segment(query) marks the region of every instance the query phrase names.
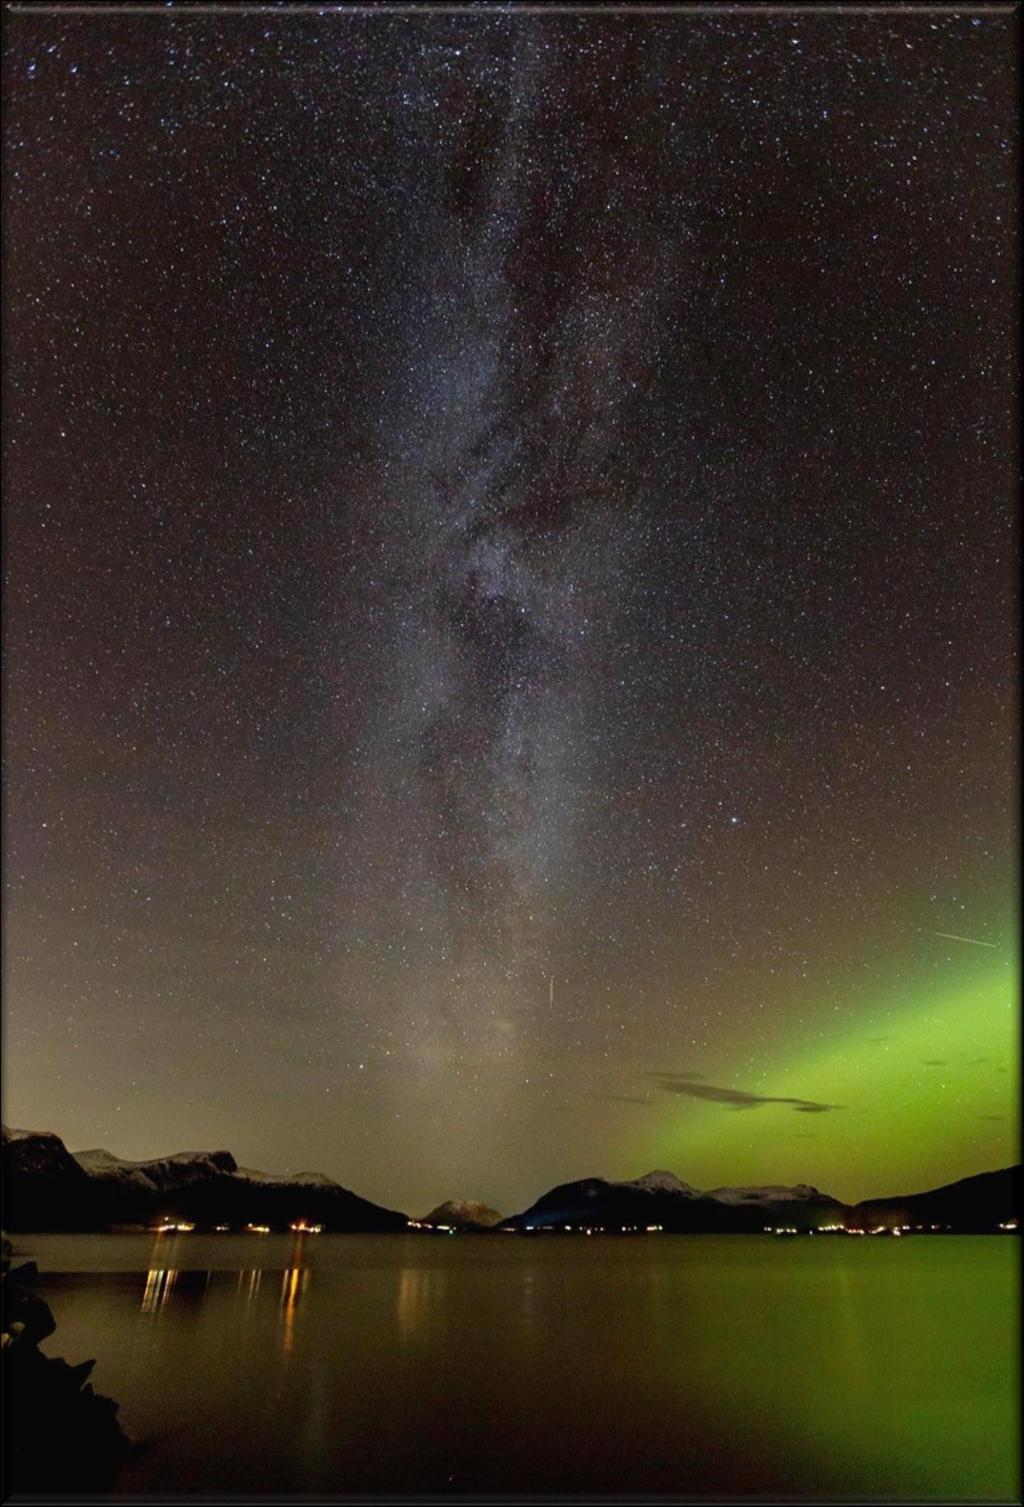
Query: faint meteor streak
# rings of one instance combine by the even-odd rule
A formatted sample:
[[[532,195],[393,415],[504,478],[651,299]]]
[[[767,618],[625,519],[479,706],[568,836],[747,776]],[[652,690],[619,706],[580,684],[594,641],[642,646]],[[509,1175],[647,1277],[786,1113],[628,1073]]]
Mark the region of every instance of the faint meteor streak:
[[[953,934],[937,931],[932,934],[941,938],[962,942],[981,947],[997,950],[997,944]]]

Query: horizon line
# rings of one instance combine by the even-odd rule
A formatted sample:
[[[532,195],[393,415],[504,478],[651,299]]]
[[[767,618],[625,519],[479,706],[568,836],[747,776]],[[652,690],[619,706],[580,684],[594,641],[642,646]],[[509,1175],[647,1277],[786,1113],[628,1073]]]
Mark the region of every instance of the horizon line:
[[[806,1183],[787,1184],[783,1183],[720,1183],[712,1190],[690,1186],[697,1197],[707,1197],[711,1191],[802,1186],[811,1187],[824,1198],[831,1199],[847,1208],[873,1202],[925,1195],[976,1177],[1009,1170],[1023,1165],[1020,1158],[978,1171],[955,1177],[950,1181],[926,1187],[918,1193],[876,1194],[848,1200]],[[232,1151],[225,1147],[218,1147],[208,1150],[187,1150],[140,1158],[121,1157],[114,1153],[108,1153],[129,1166],[137,1166],[152,1162],[166,1161],[183,1156],[210,1156],[225,1153],[234,1161],[236,1173],[254,1173],[286,1179],[300,1177],[302,1172],[268,1173],[262,1168],[242,1167]],[[604,1182],[613,1187],[638,1182],[658,1172],[665,1172],[683,1182],[679,1175],[664,1168],[652,1168],[636,1177],[612,1178],[597,1174],[587,1174],[554,1182],[544,1193],[557,1188],[591,1180]],[[4,1135],[24,1137],[37,1136],[53,1136],[64,1148],[68,1155],[77,1161],[77,1155],[89,1150],[106,1150],[101,1147],[89,1147],[77,1154],[69,1148],[62,1135],[55,1131],[27,1130],[7,1125],[1,1125]],[[389,1207],[335,1180],[330,1174],[313,1172],[304,1168],[310,1174],[328,1178],[335,1188],[353,1195],[384,1209]],[[493,1207],[487,1199],[450,1193],[441,1198],[441,1202],[450,1201],[474,1202]],[[409,1217],[403,1209],[389,1210]],[[513,1218],[514,1214],[501,1214],[502,1219]]]

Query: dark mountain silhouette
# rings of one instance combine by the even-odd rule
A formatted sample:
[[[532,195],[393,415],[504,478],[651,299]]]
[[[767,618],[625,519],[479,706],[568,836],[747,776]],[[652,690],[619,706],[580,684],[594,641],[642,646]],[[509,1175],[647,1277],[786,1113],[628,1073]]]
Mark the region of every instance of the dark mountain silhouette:
[[[1016,1166],[976,1175],[927,1192],[861,1202],[853,1207],[846,1221],[847,1227],[867,1229],[908,1225],[912,1228],[937,1226],[966,1233],[987,1233],[999,1225],[1019,1220],[1021,1203],[1021,1166]]]
[[[810,1230],[839,1225],[851,1229],[898,1228],[987,1233],[1020,1218],[1021,1168],[1017,1166],[971,1177],[924,1193],[866,1201],[851,1206],[810,1186],[718,1188],[703,1194],[666,1173],[652,1173],[633,1182],[611,1182],[597,1177],[564,1184],[549,1191],[522,1213],[503,1221],[501,1227],[524,1230],[593,1228],[614,1231],[658,1225],[665,1231],[700,1233],[758,1233],[768,1227]]]
[[[71,1154],[56,1134],[3,1129],[3,1161],[6,1227],[15,1231],[98,1230],[121,1225],[152,1226],[162,1221],[191,1223],[200,1227],[264,1225],[281,1230],[300,1220],[336,1232],[403,1232],[413,1224],[443,1224],[462,1231],[598,1229],[613,1233],[654,1228],[677,1233],[761,1233],[766,1227],[811,1230],[840,1226],[850,1229],[896,1228],[987,1233],[1020,1219],[1020,1166],[981,1174],[923,1193],[865,1201],[851,1206],[809,1185],[721,1188],[702,1193],[670,1173],[657,1170],[631,1182],[590,1178],[555,1186],[522,1213],[503,1219],[484,1204],[449,1199],[419,1222],[357,1196],[321,1173],[271,1174],[239,1167],[229,1151],[186,1152],[147,1161],[128,1161],[102,1149]]]
[[[4,1194],[4,1220],[6,1228],[44,1231],[93,1228],[94,1191],[87,1174],[67,1150],[59,1137],[51,1132],[25,1132],[5,1129],[2,1133],[2,1159]]]
[[[56,1135],[3,1130],[6,1227],[14,1230],[101,1229],[113,1225],[154,1224],[163,1220],[236,1228],[251,1223],[282,1229],[299,1220],[341,1232],[381,1232],[407,1229],[407,1215],[375,1205],[320,1174],[304,1173],[291,1178],[240,1168],[229,1151],[187,1152],[145,1162],[130,1162],[100,1150],[71,1155]]]
[[[842,1222],[846,1209],[837,1199],[805,1185],[788,1188],[717,1189],[714,1193],[701,1193],[669,1174],[657,1171],[635,1181],[611,1182],[601,1178],[590,1178],[558,1186],[548,1192],[522,1213],[502,1222],[502,1228],[529,1229],[599,1228],[609,1231],[659,1226],[666,1232],[716,1233],[749,1233],[762,1231],[767,1224],[809,1229]]]

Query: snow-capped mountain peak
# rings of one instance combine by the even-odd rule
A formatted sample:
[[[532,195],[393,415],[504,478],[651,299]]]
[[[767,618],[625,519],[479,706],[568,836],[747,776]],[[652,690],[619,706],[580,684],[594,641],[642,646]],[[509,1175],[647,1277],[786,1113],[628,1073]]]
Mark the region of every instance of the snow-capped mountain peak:
[[[789,1187],[783,1186],[724,1187],[710,1190],[706,1196],[726,1205],[790,1203],[807,1202],[819,1200],[828,1201],[829,1197],[810,1185],[799,1184]]]
[[[53,1131],[32,1131],[4,1126],[2,1130],[4,1143],[11,1143],[33,1139],[58,1139]]]
[[[298,1185],[331,1188],[340,1186],[333,1179],[322,1173],[309,1171],[293,1174],[281,1173],[283,1174],[270,1173],[248,1168],[238,1167],[236,1171],[239,1178],[263,1185],[280,1185],[293,1186]]]
[[[235,1173],[237,1169],[233,1156],[228,1151],[185,1151],[150,1160],[131,1160],[119,1157],[101,1148],[72,1153],[76,1163],[90,1176],[105,1182],[125,1183],[151,1190],[166,1192],[206,1177]]]
[[[98,1148],[74,1153],[75,1159],[86,1171],[95,1172],[114,1171],[126,1167],[130,1168],[138,1165],[116,1155],[104,1149]]]
[[[427,1225],[455,1228],[492,1227],[501,1221],[501,1216],[497,1211],[480,1201],[461,1199],[449,1199],[440,1204],[418,1222]]]
[[[700,1196],[698,1190],[683,1182],[673,1173],[662,1170],[654,1170],[637,1179],[620,1182],[619,1186],[651,1193],[668,1193],[688,1197]]]

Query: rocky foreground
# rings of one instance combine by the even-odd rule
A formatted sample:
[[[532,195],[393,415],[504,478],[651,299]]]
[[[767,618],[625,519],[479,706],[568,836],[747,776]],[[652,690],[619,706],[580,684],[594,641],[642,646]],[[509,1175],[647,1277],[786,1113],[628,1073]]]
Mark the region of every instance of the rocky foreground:
[[[117,1421],[118,1403],[95,1392],[88,1380],[96,1361],[88,1360],[73,1366],[63,1359],[44,1356],[39,1344],[55,1333],[56,1325],[49,1306],[32,1290],[38,1274],[33,1261],[10,1270],[8,1246],[5,1241],[2,1286],[2,1362],[4,1437],[3,1497],[37,1495],[47,1499],[60,1494],[99,1494],[111,1489],[131,1445]]]

